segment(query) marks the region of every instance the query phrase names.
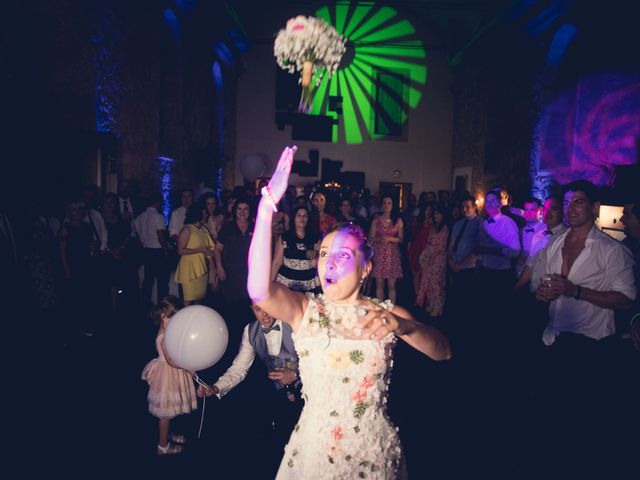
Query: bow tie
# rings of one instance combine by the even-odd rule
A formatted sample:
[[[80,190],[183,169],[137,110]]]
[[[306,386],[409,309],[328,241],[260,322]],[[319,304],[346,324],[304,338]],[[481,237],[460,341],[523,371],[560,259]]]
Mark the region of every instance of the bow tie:
[[[262,332],[265,334],[266,334],[273,330],[280,331],[280,325],[275,324],[270,327],[266,328],[262,328]]]
[[[495,221],[492,217],[488,217],[488,218],[486,219],[487,223],[491,224],[496,222]]]
[[[530,228],[525,228],[524,231],[527,232],[534,232],[535,229],[532,227]]]

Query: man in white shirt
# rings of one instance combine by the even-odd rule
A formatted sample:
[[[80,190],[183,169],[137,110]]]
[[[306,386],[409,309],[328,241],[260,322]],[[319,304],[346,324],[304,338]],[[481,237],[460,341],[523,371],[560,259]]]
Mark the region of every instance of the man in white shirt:
[[[521,250],[517,225],[512,219],[500,212],[501,203],[499,191],[488,191],[485,197],[485,209],[487,216],[483,223],[479,233],[478,245],[475,250],[482,268],[480,273],[489,274],[494,279],[499,282],[501,287],[511,287],[512,277],[512,259],[518,256]]]
[[[620,220],[624,226],[624,231],[627,236],[624,241],[634,256],[635,262],[634,270],[636,289],[640,288],[640,195],[636,192],[635,198],[630,201],[625,202],[623,209],[623,215]],[[631,340],[636,350],[640,353],[640,295],[637,295],[634,305],[628,315],[629,321],[629,332]]]
[[[144,268],[144,278],[141,289],[142,302],[146,305],[151,304],[151,292],[154,282],[157,281],[157,299],[160,300],[168,294],[169,273],[166,264],[167,246],[165,228],[165,220],[161,213],[163,199],[160,193],[155,193],[150,196],[148,208],[134,220],[134,228],[143,248],[142,252]]]
[[[562,197],[548,197],[545,201],[543,207],[543,216],[546,229],[536,232],[531,240],[529,255],[523,270],[514,288],[516,306],[515,315],[517,327],[516,331],[520,334],[521,356],[525,373],[528,374],[527,386],[534,389],[539,385],[540,368],[544,346],[540,341],[540,337],[548,322],[548,304],[537,301],[535,295],[542,274],[539,254],[555,236],[562,234],[566,230],[563,221]]]
[[[520,233],[522,249],[521,254],[518,256],[515,269],[516,271],[516,278],[519,278],[525,267],[526,262],[530,254],[532,240],[536,233],[546,230],[545,224],[540,221],[541,204],[537,198],[531,197],[524,202],[523,209],[523,214],[526,224],[520,229]]]
[[[634,262],[629,250],[616,240],[597,229],[594,222],[600,205],[597,195],[597,188],[584,179],[568,184],[564,196],[564,209],[569,228],[565,233],[555,237],[542,253],[540,258],[542,273],[548,277],[537,289],[536,295],[540,300],[550,302],[550,321],[543,340],[548,345],[552,345],[558,335],[567,332],[579,335],[597,341],[615,333],[614,310],[630,307],[636,295],[633,273]]]
[[[528,284],[530,292],[535,293],[539,284],[542,273],[538,255],[548,244],[554,237],[565,232],[566,228],[563,222],[563,203],[562,198],[551,196],[546,199],[543,206],[543,217],[546,228],[535,233],[530,243],[529,252],[525,266],[513,290],[517,290]]]
[[[507,374],[501,370],[513,364],[512,359],[514,352],[509,350],[514,346],[513,337],[514,322],[511,321],[513,304],[511,294],[514,281],[512,262],[520,253],[520,244],[518,227],[512,219],[501,213],[500,191],[493,190],[486,193],[484,206],[488,217],[482,222],[478,232],[478,240],[474,250],[480,266],[474,279],[473,292],[476,298],[473,322],[468,333],[469,337],[475,339],[469,344],[471,356],[478,368],[484,368],[483,372],[497,380]]]
[[[253,303],[251,307],[256,320],[244,328],[239,351],[228,370],[210,388],[198,387],[198,395],[215,395],[220,399],[244,380],[257,354],[268,369],[268,378],[273,382],[275,389],[268,399],[262,399],[257,402],[272,416],[268,423],[273,426],[277,441],[283,449],[299,416],[303,403],[300,397],[301,385],[297,369],[298,359],[291,335],[292,330],[289,325],[276,319]]]
[[[177,239],[180,231],[184,225],[184,221],[187,210],[193,204],[193,191],[190,189],[183,189],[180,193],[181,206],[174,210],[171,215],[169,225],[169,235],[172,241],[177,244]]]
[[[564,214],[570,229],[554,238],[540,254],[544,277],[536,292],[536,298],[549,303],[549,322],[543,334],[548,369],[546,373],[548,398],[542,400],[547,425],[555,429],[549,431],[547,450],[561,462],[566,461],[573,471],[576,462],[571,460],[573,455],[588,456],[590,470],[597,467],[600,461],[603,468],[610,468],[610,461],[605,460],[615,446],[616,430],[615,412],[618,408],[620,384],[617,380],[620,367],[617,363],[619,344],[615,335],[614,310],[629,308],[636,296],[633,274],[633,259],[628,249],[595,226],[595,219],[599,209],[598,189],[588,180],[577,180],[565,186],[564,203]]]

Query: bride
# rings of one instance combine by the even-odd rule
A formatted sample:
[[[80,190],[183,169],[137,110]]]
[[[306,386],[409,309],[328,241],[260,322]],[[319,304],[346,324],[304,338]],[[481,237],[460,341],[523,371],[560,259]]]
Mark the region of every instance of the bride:
[[[320,479],[349,478],[392,479],[401,476],[401,449],[397,430],[388,419],[386,412],[386,398],[392,363],[392,351],[398,337],[434,360],[446,360],[452,356],[447,338],[434,328],[415,321],[408,311],[390,303],[362,296],[360,290],[372,268],[372,247],[360,227],[350,223],[335,224],[324,237],[320,246],[317,267],[323,293],[319,295],[299,293],[270,280],[272,216],[286,189],[296,147],[285,148],[270,182],[263,190],[249,256],[248,292],[254,302],[271,315],[291,325],[299,362],[305,407],[288,443],[276,479]]]

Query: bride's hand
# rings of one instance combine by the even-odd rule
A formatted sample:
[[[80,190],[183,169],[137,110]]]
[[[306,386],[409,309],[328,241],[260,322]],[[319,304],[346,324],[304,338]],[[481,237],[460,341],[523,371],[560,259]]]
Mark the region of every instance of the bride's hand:
[[[395,333],[399,331],[401,327],[399,319],[391,312],[381,307],[377,304],[369,299],[362,298],[358,300],[358,309],[364,309],[366,312],[364,316],[357,321],[362,329],[362,337],[367,337],[374,340],[380,340],[390,333]]]
[[[268,184],[268,189],[275,204],[278,204],[285,192],[288,186],[288,181],[292,165],[294,155],[297,150],[297,146],[285,147],[282,153],[276,169],[271,178]]]

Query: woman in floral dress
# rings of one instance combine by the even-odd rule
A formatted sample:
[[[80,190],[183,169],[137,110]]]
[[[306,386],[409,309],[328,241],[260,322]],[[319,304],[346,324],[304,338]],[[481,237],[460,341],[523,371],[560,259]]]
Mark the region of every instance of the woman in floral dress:
[[[392,364],[392,350],[398,337],[436,361],[451,358],[448,340],[432,327],[416,322],[407,310],[385,302],[374,301],[359,294],[361,286],[372,269],[372,248],[360,227],[350,224],[336,224],[325,236],[320,245],[317,269],[324,294],[317,295],[295,292],[270,279],[271,255],[271,221],[275,206],[285,192],[295,149],[286,147],[269,185],[263,190],[249,256],[248,291],[254,302],[272,315],[291,325],[295,344],[299,357],[299,368],[303,386],[304,410],[287,446],[277,479],[324,479],[347,478],[394,479],[401,475],[401,449],[397,431],[386,415],[387,388]]]
[[[446,251],[449,232],[445,219],[445,210],[437,205],[433,210],[430,232],[424,249],[419,257],[419,263],[421,267],[420,282],[416,303],[425,307],[429,315],[434,318],[442,315],[445,299],[446,263],[447,256]]]
[[[394,304],[396,300],[396,280],[403,277],[400,250],[399,246],[403,240],[404,224],[393,205],[393,200],[388,195],[382,198],[382,212],[372,223],[370,230],[370,237],[374,243],[374,254],[372,275],[376,280],[376,298],[384,298],[385,282],[388,289],[388,297]]]

